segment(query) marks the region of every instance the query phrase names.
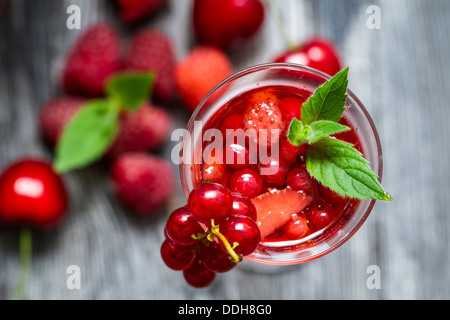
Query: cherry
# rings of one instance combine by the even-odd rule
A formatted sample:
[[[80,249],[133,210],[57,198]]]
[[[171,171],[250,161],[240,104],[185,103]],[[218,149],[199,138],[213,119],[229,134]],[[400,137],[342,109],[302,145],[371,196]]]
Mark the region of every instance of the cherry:
[[[333,43],[326,39],[317,37],[309,40],[297,49],[285,53],[277,57],[273,62],[282,63],[292,63],[304,65],[318,70],[333,76],[341,70],[342,66],[337,49]]]
[[[266,157],[262,159],[258,166],[262,179],[268,183],[276,186],[280,186],[284,184],[284,181],[289,169],[287,162],[281,158],[278,159],[274,157]]]
[[[255,197],[261,193],[263,186],[263,181],[259,173],[254,170],[250,169],[244,169],[237,171],[231,176],[230,181],[230,190],[233,192],[237,192],[242,194],[250,199]]]
[[[321,203],[312,208],[311,215],[311,222],[314,226],[315,227],[320,229],[325,227],[331,224],[331,223],[334,219],[334,215],[335,215],[333,208],[331,206],[324,204]]]
[[[213,219],[217,222],[225,220],[229,215],[232,201],[231,198],[231,192],[225,187],[216,183],[204,183],[193,189],[189,195],[188,201],[188,205],[196,219],[202,222],[209,224],[211,219]]]
[[[224,137],[227,135],[227,130],[233,130],[235,131],[239,129],[243,129],[243,122],[242,115],[240,114],[231,114],[226,116],[221,127],[221,130]]]
[[[52,168],[50,164],[42,160],[36,159],[24,159],[13,163],[4,171],[0,177],[0,220],[5,222],[14,224],[21,223],[29,224],[40,227],[49,227],[60,221],[68,207],[68,195],[64,184],[61,178]]]
[[[280,100],[279,108],[282,113],[283,119],[285,123],[285,127],[288,129],[293,119],[295,118],[299,120],[301,119],[301,108],[303,104],[305,101],[305,99],[300,97],[294,96],[290,97],[287,97]]]
[[[183,270],[183,275],[187,283],[192,286],[196,288],[201,288],[209,286],[214,280],[216,276],[216,273],[206,268],[201,259],[199,255],[196,255],[196,257],[189,267]]]
[[[290,142],[286,136],[282,135],[280,138],[279,143],[279,154],[281,158],[282,158],[290,164],[295,163],[299,155],[306,153],[307,147],[307,145],[296,146],[291,143]]]
[[[225,48],[232,46],[241,41],[252,37],[260,28],[264,20],[264,8],[262,4],[259,0],[195,0],[193,10],[193,20],[194,30],[200,43]]]
[[[290,187],[292,189],[296,191],[305,191],[308,193],[310,193],[312,189],[312,183],[311,178],[307,170],[301,167],[295,167],[289,171],[286,178],[286,185]]]
[[[220,163],[215,162],[213,163],[207,163],[203,164],[202,169],[202,182],[218,183],[223,185],[225,184],[226,172],[226,167],[225,165]]]
[[[191,245],[195,243],[195,239],[191,236],[205,231],[203,229],[198,222],[194,217],[191,211],[188,206],[184,206],[173,211],[170,215],[166,223],[165,230],[166,236],[174,242],[180,245]]]
[[[293,240],[297,240],[302,238],[308,233],[309,229],[308,225],[307,220],[303,215],[293,215],[291,219],[291,220],[284,225],[284,232],[288,239]]]
[[[257,214],[255,206],[253,204],[250,199],[239,193],[232,193],[232,204],[231,215],[247,216],[256,222],[257,218]]]
[[[228,143],[225,148],[225,157],[226,155],[225,161],[227,165],[235,169],[244,169],[250,166],[250,160],[249,151],[246,147],[236,143]]]
[[[319,193],[322,199],[330,205],[337,206],[341,205],[345,199],[346,198],[342,196],[333,190],[321,184],[319,184]]]
[[[168,239],[166,239],[161,246],[160,252],[162,259],[167,266],[173,270],[180,271],[185,269],[191,265],[194,260],[196,256],[194,250],[190,247],[180,245]]]
[[[206,244],[201,244],[200,247],[199,254],[203,263],[205,267],[214,272],[218,273],[222,273],[227,272],[234,268],[237,265],[231,261],[230,256],[227,252],[221,250],[220,245],[216,242],[210,242]]]
[[[250,218],[246,216],[231,216],[226,220],[225,225],[223,232],[230,244],[238,243],[234,250],[238,254],[245,256],[253,253],[258,246],[261,239],[261,235],[258,227],[255,221]]]

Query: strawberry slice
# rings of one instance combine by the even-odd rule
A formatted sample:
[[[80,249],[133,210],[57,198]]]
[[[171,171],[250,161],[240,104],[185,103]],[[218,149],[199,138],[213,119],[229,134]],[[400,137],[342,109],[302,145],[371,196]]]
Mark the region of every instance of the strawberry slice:
[[[312,199],[312,196],[286,188],[287,189],[280,190],[274,189],[251,200],[257,209],[257,224],[260,230],[262,240],[263,239],[269,236],[279,228],[285,225],[291,218],[292,214],[298,213],[311,203]]]

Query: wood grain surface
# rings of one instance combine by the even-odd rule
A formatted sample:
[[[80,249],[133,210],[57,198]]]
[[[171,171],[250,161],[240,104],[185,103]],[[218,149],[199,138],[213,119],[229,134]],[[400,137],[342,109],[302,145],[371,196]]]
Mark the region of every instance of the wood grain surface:
[[[150,219],[138,219],[122,208],[114,197],[108,181],[108,167],[97,165],[64,175],[72,200],[68,217],[58,229],[50,232],[33,231],[33,258],[25,298],[30,299],[256,299],[450,299],[450,215],[449,210],[450,160],[450,91],[448,54],[450,50],[450,2],[446,0],[273,0],[282,15],[290,37],[299,43],[314,35],[326,36],[336,42],[350,71],[350,87],[368,109],[378,129],[384,154],[383,186],[395,197],[392,203],[378,202],[365,224],[345,245],[327,256],[305,264],[289,267],[258,267],[245,262],[235,270],[219,276],[210,288],[199,290],[190,288],[179,273],[165,267],[159,255],[165,221],[171,209],[185,202],[180,187],[167,207]],[[96,21],[107,21],[115,25],[127,42],[133,32],[120,21],[112,1],[80,0],[7,0],[0,18],[0,167],[23,155],[53,156],[41,140],[36,124],[36,114],[44,101],[61,93],[59,78],[61,64],[67,52],[83,28]],[[141,28],[159,28],[171,36],[180,60],[195,43],[191,28],[191,0],[170,0],[169,5],[148,20]],[[251,41],[228,52],[236,70],[255,64],[267,62],[287,47],[273,16],[268,16],[260,33]],[[18,268],[18,231],[0,226],[0,299],[8,299],[14,290]],[[72,4],[80,5],[82,15],[82,29],[68,31],[66,8]],[[81,273],[81,290],[69,290],[66,284],[70,264],[79,266]],[[371,30],[366,26],[369,5],[377,5],[381,10],[381,29]],[[368,266],[379,266],[381,273],[381,289],[371,289],[367,287]],[[166,107],[172,111],[178,128],[185,127],[188,115],[178,102]],[[169,158],[173,143],[169,141],[161,153]]]

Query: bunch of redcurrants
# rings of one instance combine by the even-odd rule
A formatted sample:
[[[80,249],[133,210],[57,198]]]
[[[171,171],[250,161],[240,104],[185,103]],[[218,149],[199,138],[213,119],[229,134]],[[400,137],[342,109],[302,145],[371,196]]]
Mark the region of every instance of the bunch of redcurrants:
[[[211,284],[215,278],[216,274],[230,271],[241,261],[243,256],[251,255],[259,245],[261,238],[260,232],[256,222],[257,213],[253,203],[246,197],[238,193],[233,193],[227,188],[217,183],[203,183],[192,190],[189,196],[187,205],[173,211],[166,222],[165,231],[166,238],[161,247],[161,255],[163,260],[168,267],[177,271],[183,271],[183,275],[187,283],[196,288],[205,287]]]

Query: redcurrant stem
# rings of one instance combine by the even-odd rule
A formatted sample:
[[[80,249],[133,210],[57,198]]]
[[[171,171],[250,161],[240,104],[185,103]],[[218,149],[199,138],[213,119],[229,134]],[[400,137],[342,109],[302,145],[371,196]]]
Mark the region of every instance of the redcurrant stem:
[[[238,242],[234,242],[232,246],[226,238],[221,232],[220,234],[219,225],[215,225],[214,220],[215,219],[211,219],[211,233],[215,236],[219,238],[219,239],[224,245],[232,260],[232,262],[236,264],[240,262],[242,258],[234,251],[234,248],[238,246]]]
[[[290,37],[287,31],[287,30],[282,13],[272,0],[265,0],[265,1],[269,7],[269,11],[272,17],[275,21],[279,28],[288,48],[288,49],[292,50],[296,49],[296,46]]]
[[[20,264],[19,269],[18,282],[14,293],[12,297],[13,300],[22,300],[24,296],[25,290],[26,285],[30,269],[32,252],[32,235],[31,230],[29,226],[24,226],[20,231],[19,248],[20,246]]]

